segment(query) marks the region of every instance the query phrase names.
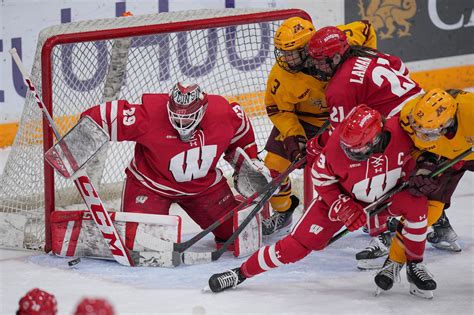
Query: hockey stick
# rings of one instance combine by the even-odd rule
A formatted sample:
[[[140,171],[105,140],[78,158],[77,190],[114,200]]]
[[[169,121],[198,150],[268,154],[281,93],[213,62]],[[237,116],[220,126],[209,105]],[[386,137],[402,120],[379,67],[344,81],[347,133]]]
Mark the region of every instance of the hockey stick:
[[[254,207],[254,208],[227,241],[223,244],[221,248],[211,252],[183,252],[181,256],[181,261],[186,264],[206,263],[214,261],[220,258],[226,251],[229,246],[239,235],[251,221],[254,217],[268,201],[280,185],[282,181],[288,177],[291,172],[303,165],[306,161],[306,157],[304,157],[299,160],[292,162],[290,166],[285,171],[281,173],[269,183],[266,187],[268,187],[262,198]],[[255,192],[253,196],[259,193]]]
[[[133,262],[110,217],[109,213],[105,209],[99,196],[86,173],[82,172],[77,175],[74,183],[79,191],[101,233],[106,241],[114,259],[122,265],[133,266]],[[37,91],[17,53],[16,48],[11,48],[9,52],[21,72],[27,86],[33,94],[38,105],[58,141],[62,138],[58,130],[54,122]],[[62,149],[66,152],[70,152],[64,142]]]
[[[387,208],[390,204],[390,202],[385,202],[395,194],[400,192],[408,186],[408,181],[403,181],[391,189],[384,195],[380,198],[367,206],[363,209],[367,215],[367,221],[371,217],[381,212]],[[434,177],[440,174],[446,170],[472,153],[473,153],[474,147],[471,147],[454,158],[455,159],[445,161],[436,169],[432,171],[429,175],[430,177]],[[345,229],[340,232],[334,236],[328,243],[328,245],[339,239],[350,232],[346,227]]]

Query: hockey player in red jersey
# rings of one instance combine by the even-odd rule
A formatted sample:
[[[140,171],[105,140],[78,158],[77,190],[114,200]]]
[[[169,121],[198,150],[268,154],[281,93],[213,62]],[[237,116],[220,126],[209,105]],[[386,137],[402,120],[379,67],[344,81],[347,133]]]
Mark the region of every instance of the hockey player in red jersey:
[[[202,229],[206,228],[235,207],[238,203],[217,164],[223,154],[228,161],[235,165],[236,160],[240,155],[235,153],[237,148],[243,149],[251,159],[257,160],[257,150],[252,126],[239,104],[229,102],[222,96],[205,94],[198,85],[177,83],[169,94],[143,94],[141,104],[130,104],[125,100],[111,101],[88,109],[82,114],[92,117],[109,135],[111,141],[136,141],[134,156],[126,170],[126,177],[122,201],[122,211],[153,214],[169,214],[170,205],[177,202]],[[213,231],[218,245],[229,238],[233,231],[232,218],[222,224]],[[136,223],[127,224],[126,237],[126,246],[132,248],[137,227]]]
[[[326,99],[330,112],[330,122],[334,127],[342,121],[350,110],[359,104],[365,104],[377,110],[384,116],[388,118],[398,114],[405,103],[421,94],[422,90],[417,83],[409,78],[408,70],[404,64],[398,57],[389,55],[364,46],[350,46],[345,33],[335,27],[330,26],[322,28],[315,33],[308,44],[308,52],[313,61],[316,73],[320,80],[329,81],[326,91]]]
[[[385,117],[391,117],[398,114],[405,103],[419,95],[423,92],[416,82],[410,79],[408,70],[402,61],[397,57],[382,53],[374,49],[362,46],[350,46],[345,33],[335,27],[323,27],[315,33],[308,44],[308,52],[313,61],[316,76],[325,81],[329,81],[326,91],[326,99],[329,110],[329,117],[332,127],[337,126],[353,108],[359,104],[365,104],[377,110]],[[367,269],[380,267],[382,262],[378,258],[387,255],[390,244],[390,232],[386,229],[381,229],[369,232],[373,237],[368,247],[356,254],[359,269]]]
[[[398,124],[398,117],[390,118],[385,121],[379,113],[364,104],[353,109],[346,118],[332,134],[322,152],[312,166],[313,183],[319,195],[312,202],[309,208],[303,215],[290,234],[273,245],[263,247],[256,252],[239,267],[227,272],[213,275],[209,280],[209,287],[214,293],[234,287],[246,279],[271,269],[300,260],[306,256],[313,250],[321,250],[325,248],[333,235],[345,225],[351,232],[366,224],[366,214],[363,207],[382,196],[399,182],[407,179],[415,164],[410,155],[413,145],[410,139]],[[394,216],[403,216],[406,220],[403,232],[407,240],[405,244],[405,252],[408,258],[407,265],[408,282],[413,283],[415,289],[432,291],[436,288],[436,284],[426,271],[422,263],[426,238],[427,222],[427,198],[422,196],[413,196],[407,191],[402,191],[393,195],[389,200],[390,204],[385,211]],[[393,283],[392,276],[392,284],[386,279],[376,284],[387,291]],[[391,266],[386,265],[385,269],[395,275],[400,271],[399,265]],[[373,217],[370,224],[376,224],[378,217]]]

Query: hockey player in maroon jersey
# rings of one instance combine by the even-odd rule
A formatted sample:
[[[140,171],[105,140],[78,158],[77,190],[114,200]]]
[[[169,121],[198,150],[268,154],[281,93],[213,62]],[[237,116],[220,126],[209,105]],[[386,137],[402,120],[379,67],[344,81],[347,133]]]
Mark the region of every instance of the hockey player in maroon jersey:
[[[385,117],[391,117],[398,114],[405,103],[419,95],[423,92],[416,82],[410,79],[408,71],[403,62],[397,57],[382,53],[374,49],[362,46],[349,45],[346,34],[337,28],[332,26],[322,28],[315,33],[308,44],[308,52],[316,69],[315,74],[320,80],[329,81],[326,91],[326,99],[329,110],[329,118],[333,128],[342,121],[350,110],[359,104],[365,104],[377,110]],[[391,237],[390,232],[386,229],[369,231],[372,238],[368,247],[355,255],[360,269],[380,268],[382,262],[380,258],[387,255]]]
[[[168,214],[171,203],[178,203],[200,227],[205,229],[238,204],[226,180],[217,164],[222,154],[231,164],[236,165],[236,159],[242,156],[236,153],[237,148],[243,149],[247,155],[257,163],[257,150],[252,126],[239,104],[230,102],[218,95],[208,95],[196,84],[186,85],[177,82],[169,94],[143,94],[141,104],[130,104],[125,100],[111,101],[88,109],[82,114],[92,117],[109,135],[111,141],[136,141],[134,156],[126,170],[126,177],[122,201],[122,211],[153,214]],[[231,218],[213,231],[218,245],[228,239],[234,230]],[[126,246],[132,248],[137,227],[137,223],[128,223],[126,233]]]
[[[413,145],[410,139],[398,124],[398,117],[390,118],[386,120],[376,111],[364,104],[353,109],[345,120],[335,130],[312,167],[313,184],[319,195],[312,202],[309,208],[303,215],[290,234],[273,245],[263,247],[246,260],[240,267],[223,273],[213,275],[209,280],[209,287],[214,293],[236,286],[246,279],[271,269],[300,260],[314,250],[321,250],[325,248],[333,235],[345,225],[351,232],[366,224],[366,214],[363,209],[366,204],[373,202],[382,196],[399,182],[407,179],[415,164],[410,155]],[[427,198],[422,196],[413,196],[407,191],[402,191],[390,197],[388,209],[384,211],[394,216],[403,216],[406,220],[403,232],[407,240],[405,244],[405,252],[408,258],[407,265],[407,276],[414,290],[432,291],[436,288],[436,284],[422,263],[426,238],[427,222]],[[383,267],[396,276],[400,270],[397,265],[388,265]],[[376,284],[387,291],[391,286],[387,280]],[[373,217],[370,224],[376,224],[378,217]]]

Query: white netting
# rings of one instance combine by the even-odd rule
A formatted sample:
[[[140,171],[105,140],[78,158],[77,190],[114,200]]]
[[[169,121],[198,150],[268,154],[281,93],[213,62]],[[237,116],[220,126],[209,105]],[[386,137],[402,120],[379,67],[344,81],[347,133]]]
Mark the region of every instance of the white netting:
[[[259,149],[262,150],[272,126],[264,111],[263,100],[267,77],[274,62],[273,53],[273,36],[276,29],[281,23],[281,16],[272,21],[257,23],[259,19],[221,27],[215,26],[216,18],[256,13],[256,10],[227,9],[188,11],[70,23],[44,29],[40,34],[32,74],[33,81],[41,95],[41,50],[47,39],[60,34],[92,34],[106,30],[113,30],[101,33],[105,39],[90,39],[81,35],[76,43],[55,45],[51,52],[52,71],[51,75],[53,114],[56,123],[62,135],[74,125],[82,111],[111,97],[109,89],[110,84],[121,87],[117,96],[130,102],[140,102],[142,93],[166,93],[175,81],[196,81],[208,93],[222,95],[229,99],[240,102],[253,123]],[[23,246],[27,248],[41,248],[44,244],[44,179],[42,115],[32,96],[28,93],[17,136],[3,174],[0,178],[0,213],[19,214],[28,218]],[[120,199],[124,170],[132,155],[133,143],[115,143],[110,145],[98,188],[102,200]],[[81,202],[72,182],[55,175],[55,208]],[[203,29],[189,31],[189,24],[181,23],[183,28],[163,33],[149,32],[157,25],[193,20],[194,19],[211,19]],[[140,26],[135,36],[123,38],[120,34],[122,30]],[[224,172],[229,176],[230,168],[221,161]],[[109,64],[111,59],[116,60],[115,70]],[[120,76],[120,67],[126,69],[125,76]],[[8,230],[8,223],[6,228],[0,225],[0,237],[3,230]]]

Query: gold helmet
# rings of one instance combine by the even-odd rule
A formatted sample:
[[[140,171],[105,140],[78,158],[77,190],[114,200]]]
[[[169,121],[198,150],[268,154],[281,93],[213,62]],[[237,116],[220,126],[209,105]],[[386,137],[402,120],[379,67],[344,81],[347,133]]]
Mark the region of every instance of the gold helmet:
[[[315,28],[310,21],[304,19],[299,17],[291,17],[283,22],[281,26],[276,31],[274,38],[275,50],[275,54],[278,64],[284,69],[290,72],[296,72],[301,70],[307,58],[307,54],[305,50],[305,47],[315,32]]]
[[[434,141],[446,133],[447,128],[453,125],[455,121],[455,115],[457,108],[457,101],[448,93],[441,89],[432,89],[424,95],[415,105],[409,115],[410,125],[418,137],[426,141]]]

